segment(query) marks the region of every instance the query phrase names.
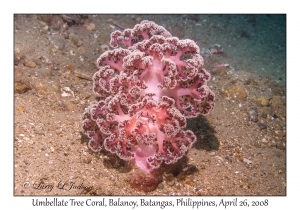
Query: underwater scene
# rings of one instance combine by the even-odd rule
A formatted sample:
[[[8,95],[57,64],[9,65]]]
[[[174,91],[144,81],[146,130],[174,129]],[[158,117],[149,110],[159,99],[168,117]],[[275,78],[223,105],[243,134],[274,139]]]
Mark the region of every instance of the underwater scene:
[[[137,195],[178,196],[286,196],[286,14],[127,14],[86,14],[82,15],[62,14],[14,14],[14,196],[32,195],[49,196],[53,195],[92,196],[133,196]]]

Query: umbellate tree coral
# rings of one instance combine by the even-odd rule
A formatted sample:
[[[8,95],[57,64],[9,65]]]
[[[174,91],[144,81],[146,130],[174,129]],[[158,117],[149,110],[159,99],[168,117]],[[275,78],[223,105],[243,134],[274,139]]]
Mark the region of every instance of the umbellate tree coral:
[[[175,162],[188,152],[196,140],[194,133],[189,130],[184,130],[186,126],[186,118],[193,118],[199,115],[207,115],[214,107],[214,94],[207,85],[211,75],[203,67],[204,62],[200,54],[200,50],[196,43],[190,39],[180,40],[172,35],[163,27],[151,21],[144,20],[132,29],[126,29],[122,32],[117,30],[111,34],[110,44],[114,49],[103,53],[96,61],[98,70],[93,77],[93,92],[98,95],[98,100],[92,102],[83,115],[83,131],[90,139],[88,143],[89,148],[96,152],[104,148],[122,159],[130,161],[138,166],[146,172],[150,172],[154,169],[159,168],[162,163],[170,164]]]

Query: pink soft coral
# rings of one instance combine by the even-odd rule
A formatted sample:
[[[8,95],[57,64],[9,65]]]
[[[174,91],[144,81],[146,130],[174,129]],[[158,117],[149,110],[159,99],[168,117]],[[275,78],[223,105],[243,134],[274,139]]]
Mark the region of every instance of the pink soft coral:
[[[115,48],[120,45],[122,47],[103,53],[97,60],[98,71],[93,76],[94,85],[93,89],[100,99],[92,102],[90,106],[85,110],[83,117],[83,129],[90,139],[88,146],[94,151],[100,151],[103,147],[107,150],[118,155],[122,159],[132,161],[146,172],[150,172],[161,165],[163,161],[167,164],[175,163],[179,159],[186,154],[196,140],[195,136],[191,130],[184,131],[186,124],[186,118],[196,117],[200,114],[207,115],[214,107],[214,95],[207,85],[210,75],[203,67],[203,59],[199,53],[199,47],[190,39],[182,40],[172,36],[166,29],[150,21],[143,21],[132,29],[126,29],[122,32],[116,31],[111,34],[111,46]]]

